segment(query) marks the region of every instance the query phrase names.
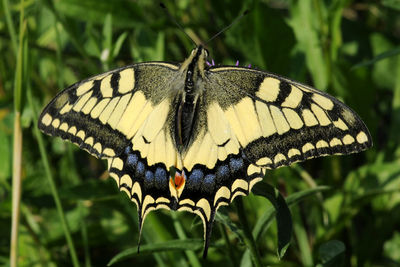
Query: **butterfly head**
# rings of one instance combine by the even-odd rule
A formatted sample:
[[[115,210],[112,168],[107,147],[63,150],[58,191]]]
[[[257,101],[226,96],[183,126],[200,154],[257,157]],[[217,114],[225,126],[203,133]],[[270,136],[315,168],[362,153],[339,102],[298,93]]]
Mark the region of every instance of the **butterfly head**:
[[[198,45],[197,47],[192,50],[191,55],[193,55],[195,56],[197,53],[199,57],[203,57],[204,59],[208,59],[207,58],[209,54],[208,50],[202,45]]]
[[[190,55],[183,63],[180,68],[182,72],[186,72],[188,71],[192,73],[195,75],[200,74],[200,76],[204,77],[204,68],[208,65],[206,65],[208,54],[209,54],[207,49],[202,45],[198,45],[197,47],[193,49]]]

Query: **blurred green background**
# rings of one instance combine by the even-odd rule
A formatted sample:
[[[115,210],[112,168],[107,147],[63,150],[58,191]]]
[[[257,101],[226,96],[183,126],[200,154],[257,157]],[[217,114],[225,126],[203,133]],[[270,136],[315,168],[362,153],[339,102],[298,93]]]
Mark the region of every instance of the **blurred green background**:
[[[193,48],[191,41],[171,22],[156,1],[126,0],[103,1],[93,0],[2,0],[0,6],[0,265],[9,265],[11,217],[13,134],[15,113],[21,111],[22,143],[22,189],[18,263],[23,266],[103,266],[123,251],[128,257],[112,266],[140,265],[177,266],[252,266],[245,242],[239,238],[243,221],[239,222],[235,204],[221,210],[214,227],[208,259],[201,260],[203,225],[193,214],[160,210],[150,214],[146,220],[142,235],[142,245],[149,253],[135,254],[138,237],[136,208],[108,177],[105,164],[69,143],[37,133],[36,122],[40,110],[62,89],[75,82],[104,71],[142,61],[182,61]],[[170,12],[196,42],[206,41],[248,8],[251,12],[230,29],[207,45],[212,58],[219,64],[233,64],[239,59],[241,65],[248,65],[279,74],[323,90],[344,101],[362,117],[374,138],[374,148],[360,154],[322,158],[268,172],[264,180],[279,189],[285,197],[317,187],[316,193],[299,199],[290,206],[293,218],[293,239],[285,255],[280,261],[277,255],[277,233],[275,220],[264,221],[256,245],[263,265],[302,266],[400,266],[400,15],[400,0],[368,1],[332,0],[196,1],[164,1]],[[248,224],[252,232],[273,206],[265,199],[251,195],[242,199]],[[70,257],[71,245],[67,245],[66,237],[49,183],[49,174],[54,178],[78,260]],[[329,190],[318,190],[318,185],[329,185]],[[185,244],[189,251],[179,250],[179,244]],[[168,251],[176,245],[178,250]]]

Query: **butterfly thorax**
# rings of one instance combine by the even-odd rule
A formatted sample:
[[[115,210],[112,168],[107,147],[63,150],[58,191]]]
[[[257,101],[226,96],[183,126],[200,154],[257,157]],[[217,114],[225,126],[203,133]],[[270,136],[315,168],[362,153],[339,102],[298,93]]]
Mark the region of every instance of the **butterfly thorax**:
[[[177,107],[175,118],[175,139],[177,147],[182,151],[188,146],[193,135],[193,130],[196,123],[196,114],[198,110],[199,103],[198,99],[201,94],[201,84],[204,77],[204,69],[207,56],[207,52],[201,45],[193,49],[189,58],[185,60],[181,66],[180,71],[185,74],[184,90],[178,101],[179,105]]]

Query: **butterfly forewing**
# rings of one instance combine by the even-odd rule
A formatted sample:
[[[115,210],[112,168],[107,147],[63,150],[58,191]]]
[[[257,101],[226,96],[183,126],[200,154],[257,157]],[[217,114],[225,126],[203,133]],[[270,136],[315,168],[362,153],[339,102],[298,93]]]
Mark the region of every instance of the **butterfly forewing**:
[[[48,134],[58,136],[71,141],[95,156],[101,158],[113,157],[122,153],[140,126],[148,119],[148,115],[163,101],[166,86],[168,81],[174,78],[177,67],[171,64],[160,64],[146,63],[126,67],[102,74],[77,83],[62,91],[46,106],[39,119],[39,129]],[[155,71],[159,75],[152,75]],[[148,85],[150,80],[152,85]]]
[[[343,103],[327,94],[312,88],[282,77],[259,71],[235,67],[218,67],[210,70],[210,81],[215,84],[219,84],[219,90],[233,97],[221,98],[217,99],[230,126],[249,161],[259,166],[267,168],[273,168],[314,157],[332,154],[346,154],[358,152],[366,149],[372,145],[370,134],[367,128],[357,114]]]

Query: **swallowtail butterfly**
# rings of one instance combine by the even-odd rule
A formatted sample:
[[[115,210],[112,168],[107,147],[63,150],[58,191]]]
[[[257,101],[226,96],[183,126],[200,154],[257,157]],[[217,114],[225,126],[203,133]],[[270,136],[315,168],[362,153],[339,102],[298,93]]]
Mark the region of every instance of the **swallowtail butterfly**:
[[[148,212],[161,208],[192,212],[200,216],[204,224],[205,256],[208,247],[215,214],[219,207],[231,203],[237,196],[248,195],[254,185],[262,180],[266,169],[273,169],[307,159],[326,155],[356,153],[368,148],[373,144],[368,129],[356,113],[337,99],[325,93],[295,81],[263,71],[237,66],[216,66],[207,64],[207,50],[200,44],[183,63],[150,62],[135,64],[107,72],[76,83],[62,91],[44,108],[39,120],[39,128],[45,133],[71,141],[98,158],[107,160],[110,176],[114,178],[120,190],[125,192],[137,206],[140,230]],[[170,175],[171,168],[175,169],[175,175]]]

